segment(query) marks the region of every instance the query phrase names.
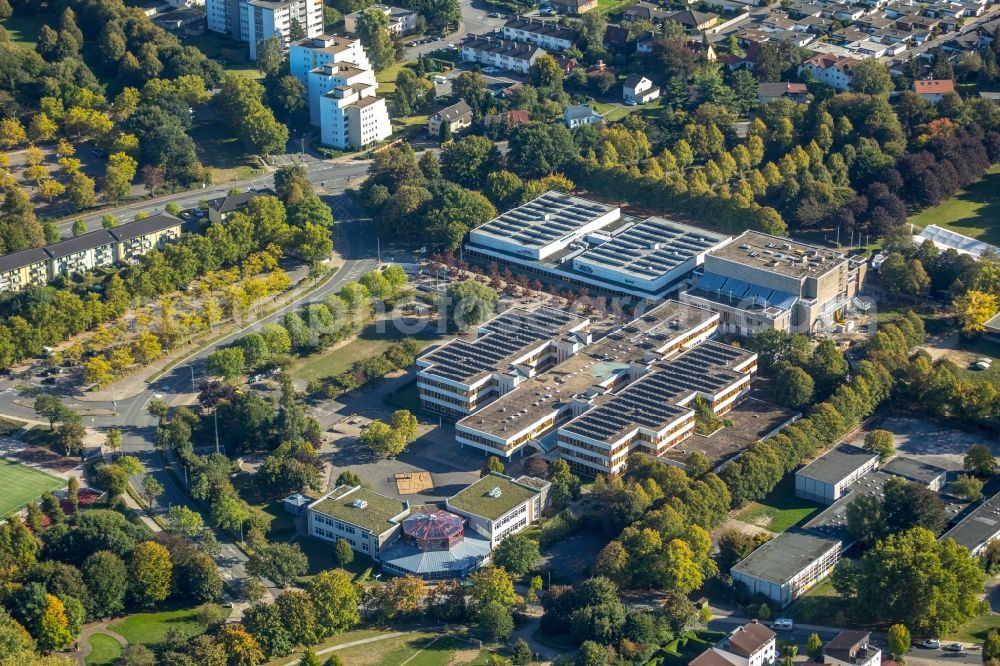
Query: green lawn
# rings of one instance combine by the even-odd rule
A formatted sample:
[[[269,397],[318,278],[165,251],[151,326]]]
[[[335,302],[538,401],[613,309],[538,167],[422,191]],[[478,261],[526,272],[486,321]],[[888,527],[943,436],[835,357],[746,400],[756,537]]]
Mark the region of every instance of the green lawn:
[[[993,629],[1000,629],[1000,615],[992,612],[988,612],[978,616],[961,628],[950,634],[944,638],[957,641],[982,643],[985,639],[988,632]]]
[[[780,613],[786,617],[792,617],[798,623],[825,625],[835,625],[837,618],[838,612],[843,612],[846,616],[850,603],[838,595],[829,578],[827,578],[814,586],[805,596],[801,597],[785,610]],[[776,608],[772,608],[772,612],[776,611]]]
[[[219,60],[225,69],[230,71],[241,72],[253,78],[263,78],[263,75],[249,59],[248,51],[246,45],[206,31],[202,35],[185,39],[183,44],[197,48],[210,58]]]
[[[920,227],[935,224],[994,245],[1000,244],[1000,163],[991,168],[982,179],[965,189],[959,191],[955,196],[936,207],[924,211],[909,218],[910,222]]]
[[[14,432],[25,426],[25,422],[5,417],[0,417],[0,435],[9,435]]]
[[[368,629],[363,629],[346,632],[336,635],[318,644],[312,646],[313,651],[316,652],[328,647],[365,639],[383,634],[388,632],[384,630]],[[263,665],[265,666],[281,666],[301,657],[302,652],[295,652],[287,656],[274,659]],[[320,656],[321,663],[326,661],[327,655]]]
[[[688,663],[711,645],[710,641],[703,638],[693,631],[688,633],[674,640],[656,652],[646,666],[682,666]]]
[[[434,632],[415,632],[373,643],[343,649],[335,652],[345,663],[354,666],[399,666],[405,662],[408,666],[448,666],[453,663],[470,664],[484,664],[487,657],[487,653],[479,653],[479,643],[456,634],[445,634]],[[459,651],[468,652],[459,656]]]
[[[133,614],[109,627],[124,637],[132,644],[154,645],[163,642],[169,630],[173,628],[182,630],[191,638],[205,633],[209,627],[204,616],[203,609],[209,614],[214,613],[224,618],[229,611],[220,605],[208,605],[199,607],[179,609],[156,612]]]
[[[86,666],[110,666],[117,663],[118,659],[122,656],[123,652],[121,647],[115,639],[105,634],[94,634],[87,640],[91,646],[91,651],[85,660]]]
[[[412,61],[402,61],[394,64],[388,68],[382,71],[377,73],[376,77],[378,84],[378,90],[380,94],[389,95],[395,92],[395,82],[399,74],[403,68],[413,64]]]
[[[598,5],[597,12],[606,17],[623,10],[632,4],[631,0],[598,0]]]
[[[958,350],[974,354],[978,357],[985,357],[992,358],[994,362],[990,368],[984,371],[962,368],[967,374],[967,378],[972,381],[988,381],[1000,387],[1000,344],[979,338],[971,341],[961,341]]]
[[[0,515],[5,515],[11,512],[18,510],[28,502],[37,499],[44,493],[64,486],[66,482],[63,480],[14,461],[0,458]]]
[[[794,475],[786,475],[769,496],[760,501],[749,504],[737,517],[741,521],[762,527],[775,532],[783,532],[794,526],[807,522],[812,516],[823,509],[820,505],[796,497],[794,493]]]
[[[295,541],[307,557],[309,562],[309,567],[306,575],[299,580],[306,583],[313,576],[327,570],[339,568],[332,556],[333,544],[322,540],[306,537],[301,537]],[[344,566],[344,570],[360,582],[359,577],[366,572],[375,575],[379,573],[379,565],[369,557],[359,552],[355,552],[353,561]],[[368,582],[373,581],[369,577]]]
[[[307,381],[336,375],[348,369],[355,361],[374,357],[384,352],[391,345],[408,336],[388,322],[370,324],[363,329],[356,339],[342,346],[297,360],[292,370],[294,376]],[[422,349],[431,344],[432,339],[414,337]]]
[[[36,45],[38,34],[42,25],[45,23],[48,16],[45,12],[27,16],[18,15],[10,18],[0,23],[8,32],[12,42],[20,46],[33,50]]]
[[[249,177],[259,170],[258,166],[246,152],[242,143],[219,121],[196,124],[189,133],[195,143],[199,160],[206,166],[213,170],[213,183],[218,184]]]

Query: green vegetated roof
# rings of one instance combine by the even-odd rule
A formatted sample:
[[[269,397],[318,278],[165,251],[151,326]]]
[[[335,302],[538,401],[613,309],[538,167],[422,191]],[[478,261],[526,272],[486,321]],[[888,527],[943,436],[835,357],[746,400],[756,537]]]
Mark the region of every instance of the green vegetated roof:
[[[496,520],[539,493],[539,491],[521,485],[504,476],[495,473],[491,473],[472,484],[452,497],[448,499],[448,505],[456,509],[492,520]],[[496,488],[500,489],[499,495],[495,497],[490,494]]]
[[[312,506],[312,510],[342,521],[362,528],[378,535],[393,526],[391,520],[408,510],[408,502],[391,498],[364,488],[353,489],[348,486],[340,486],[329,495]],[[365,503],[363,507],[354,505],[359,500]]]

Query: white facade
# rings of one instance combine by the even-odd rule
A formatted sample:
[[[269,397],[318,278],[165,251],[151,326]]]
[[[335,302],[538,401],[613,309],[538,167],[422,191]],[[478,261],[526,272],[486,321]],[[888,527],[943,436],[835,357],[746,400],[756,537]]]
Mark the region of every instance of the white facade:
[[[356,93],[374,96],[376,86],[375,73],[370,69],[361,69],[353,65],[345,63],[332,64],[328,63],[310,71],[308,77],[308,90],[310,117],[311,124],[322,127],[321,107],[324,96],[338,88],[349,88]]]
[[[341,36],[321,35],[319,37],[300,40],[291,44],[289,50],[290,73],[308,86],[309,80],[309,73],[313,70],[328,64],[349,64],[364,70],[371,70],[371,65],[359,39]],[[374,84],[374,74],[370,80]]]
[[[339,149],[358,148],[389,138],[392,132],[385,100],[375,96],[375,85],[360,89],[345,86],[334,89],[320,98],[320,123],[322,144]]]
[[[249,42],[249,53],[251,60],[256,60],[258,44],[276,36],[286,47],[290,41],[293,22],[297,22],[307,38],[319,37],[322,33],[324,25],[322,0],[239,0],[239,39]]]
[[[655,86],[651,80],[643,76],[639,76],[637,81],[630,77],[623,87],[623,97],[626,104],[644,104],[654,100],[660,96],[660,92],[659,88]]]
[[[357,23],[363,12],[372,9],[380,10],[388,19],[388,33],[395,37],[405,35],[415,31],[417,27],[417,13],[409,10],[381,4],[377,4],[362,10],[348,14],[344,18],[344,31],[353,34],[357,32]]]
[[[798,67],[798,72],[800,76],[807,71],[815,81],[824,83],[838,90],[845,91],[850,89],[852,75],[851,70],[858,60],[848,57],[838,57],[827,54],[821,54],[807,61]]]
[[[579,36],[577,30],[560,26],[555,23],[517,17],[510,20],[502,27],[504,39],[535,44],[547,50],[562,51],[573,47]]]
[[[488,37],[478,37],[464,41],[462,46],[461,55],[462,60],[468,62],[475,62],[485,66],[490,66],[505,70],[527,74],[531,66],[539,56],[545,54],[544,50],[532,44],[527,44]]]
[[[209,31],[228,35],[236,39],[240,39],[239,0],[206,0],[207,26]]]

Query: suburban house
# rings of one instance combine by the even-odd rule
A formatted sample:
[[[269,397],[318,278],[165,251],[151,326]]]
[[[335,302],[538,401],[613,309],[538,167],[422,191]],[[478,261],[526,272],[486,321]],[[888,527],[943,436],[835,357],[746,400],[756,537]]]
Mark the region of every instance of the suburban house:
[[[776,662],[776,636],[773,630],[754,620],[747,624],[736,628],[727,636],[719,641],[713,649],[718,655],[722,657],[733,666],[767,666]]]
[[[823,647],[823,663],[833,666],[881,666],[882,662],[880,649],[870,643],[870,632],[855,630],[843,630]]]
[[[878,466],[879,458],[877,454],[849,444],[841,444],[803,467],[795,473],[795,495],[800,498],[829,505],[841,498],[852,483]]]
[[[588,104],[566,106],[564,113],[564,124],[569,129],[585,125],[598,124],[603,122],[603,116]]]
[[[667,18],[671,21],[678,23],[683,26],[689,31],[698,32],[704,31],[709,29],[716,25],[720,17],[716,14],[701,12],[695,10],[685,9],[671,13]]]
[[[623,20],[630,21],[645,20],[660,25],[670,17],[671,12],[664,9],[658,4],[644,0],[639,0],[641,1],[623,11]]]
[[[804,103],[808,101],[808,91],[806,85],[802,83],[780,82],[762,82],[758,84],[758,95],[760,104],[766,104],[777,99],[787,99],[799,103]]]
[[[628,105],[635,105],[644,104],[657,99],[660,95],[660,89],[649,79],[641,75],[635,74],[628,77],[623,86],[623,96],[624,102]]]
[[[927,79],[913,81],[913,90],[924,99],[932,103],[938,102],[944,95],[954,92],[954,80],[946,79],[939,80],[935,79]]]
[[[845,91],[850,89],[853,67],[860,61],[851,57],[820,53],[799,66],[797,71],[800,77],[807,73],[815,80],[826,84],[838,90]]]
[[[472,125],[473,118],[473,114],[471,109],[465,101],[460,99],[458,102],[431,115],[428,119],[427,130],[430,135],[436,137],[440,134],[440,128],[443,123],[448,123],[452,133],[456,134]]]
[[[405,35],[416,31],[418,14],[410,10],[381,4],[377,4],[367,8],[351,13],[344,16],[344,30],[352,34],[357,34],[357,23],[363,12],[373,8],[381,11],[388,20],[388,32],[394,37]]]
[[[527,74],[537,58],[545,54],[545,50],[533,43],[517,42],[486,35],[466,39],[461,46],[461,59],[466,62],[475,62],[485,66],[491,66],[504,70]]]
[[[582,14],[597,8],[599,5],[598,0],[549,0],[550,5],[558,14]]]
[[[573,28],[561,26],[556,23],[518,16],[507,21],[502,28],[503,39],[531,43],[550,51],[561,51],[573,47],[579,38],[579,32]]]
[[[274,196],[274,192],[268,189],[250,190],[237,194],[233,194],[207,201],[208,216],[210,221],[214,223],[225,223],[233,213],[242,209],[253,199],[260,196]]]
[[[497,114],[487,114],[484,118],[484,125],[488,127],[496,125],[510,129],[518,125],[530,122],[530,115],[528,111],[524,110],[511,110],[506,112]]]

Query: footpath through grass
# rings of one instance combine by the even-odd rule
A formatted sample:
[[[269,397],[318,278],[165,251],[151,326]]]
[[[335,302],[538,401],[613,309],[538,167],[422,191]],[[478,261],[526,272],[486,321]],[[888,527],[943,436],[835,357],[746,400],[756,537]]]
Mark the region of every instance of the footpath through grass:
[[[960,191],[953,197],[933,208],[928,209],[910,217],[908,221],[920,227],[934,224],[994,245],[1000,245],[1000,164],[993,166],[979,181]]]
[[[94,634],[89,637],[88,641],[91,647],[91,652],[85,659],[86,666],[111,666],[118,663],[118,659],[122,656],[123,650],[117,641],[113,638],[105,634]]]
[[[455,666],[484,666],[491,651],[486,645],[481,650],[479,641],[461,634],[419,630],[408,632],[404,634],[341,649],[319,655],[321,664],[332,655],[336,655],[346,664],[353,666]],[[316,653],[330,647],[393,633],[392,629],[382,630],[357,630],[338,635],[312,647]],[[301,651],[267,662],[266,666],[284,666],[301,657]]]
[[[66,483],[62,479],[45,473],[11,460],[0,458],[0,515],[5,515],[11,512],[18,510],[28,502],[37,499],[46,492],[62,487]]]
[[[796,497],[794,491],[794,475],[786,475],[769,496],[759,501],[751,503],[741,512],[737,516],[738,520],[767,529],[774,532],[784,532],[792,527],[805,523],[823,508],[818,504]]]

